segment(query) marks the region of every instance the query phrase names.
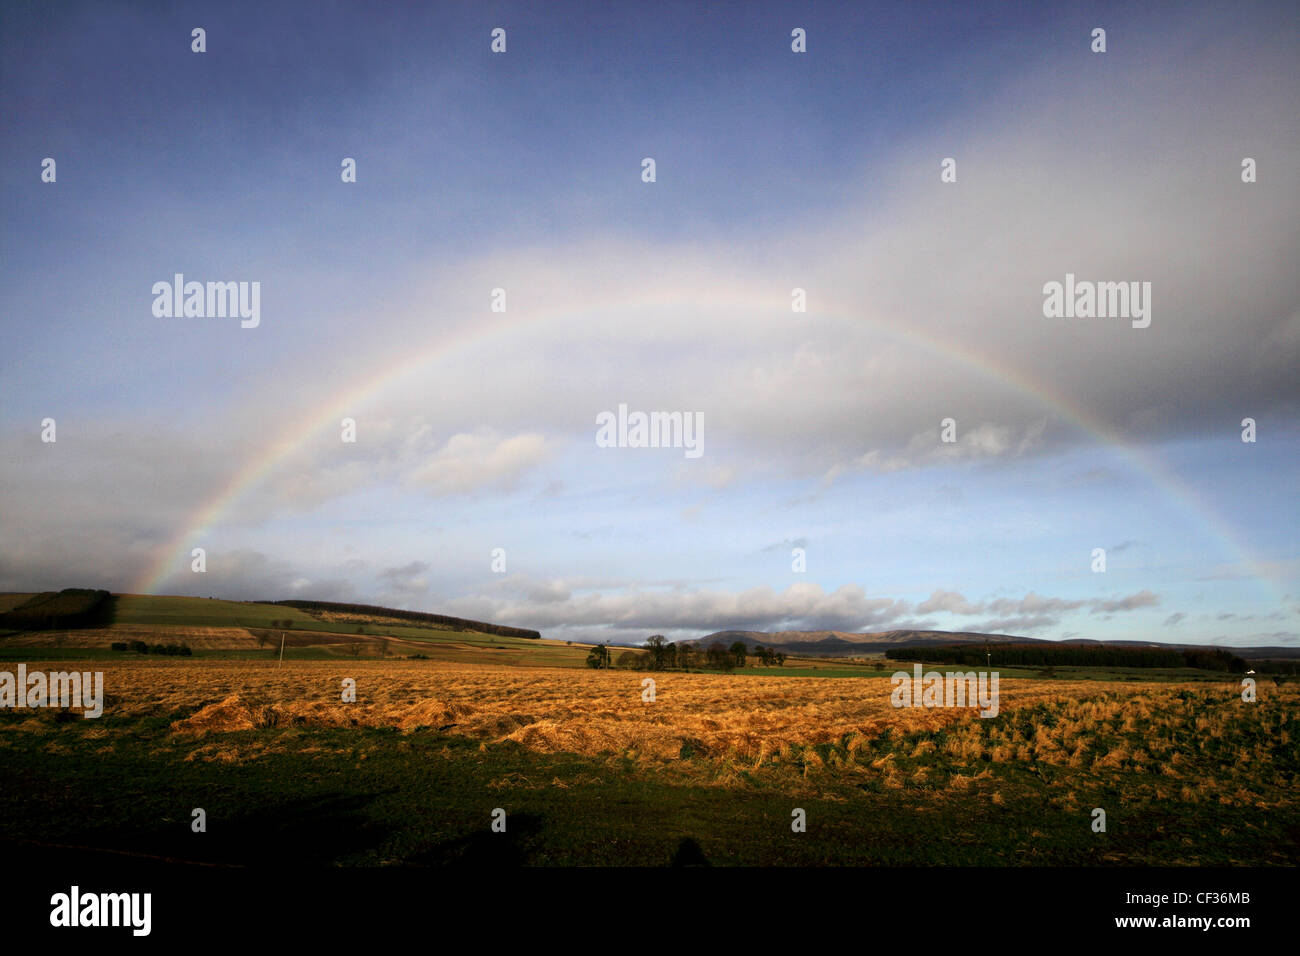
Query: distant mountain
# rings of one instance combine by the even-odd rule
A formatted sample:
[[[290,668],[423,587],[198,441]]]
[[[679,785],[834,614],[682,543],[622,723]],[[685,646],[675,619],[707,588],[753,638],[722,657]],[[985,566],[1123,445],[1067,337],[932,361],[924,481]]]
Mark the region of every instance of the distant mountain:
[[[704,648],[718,641],[728,646],[737,641],[742,641],[750,651],[758,644],[788,653],[823,656],[846,656],[896,647],[917,647],[964,643],[1036,643],[1042,639],[996,634],[903,629],[869,633],[834,631],[789,631],[771,632],[732,630],[716,632],[688,643]]]
[[[727,646],[742,640],[750,651],[758,644],[789,654],[834,657],[879,652],[892,648],[937,646],[968,643],[1009,643],[1022,644],[1045,643],[1089,644],[1137,647],[1156,647],[1174,649],[1209,649],[1211,645],[1146,641],[1103,641],[1079,638],[1058,642],[1037,638],[975,632],[955,632],[932,630],[899,629],[872,633],[836,631],[785,631],[773,632],[730,630],[715,632],[704,637],[682,642],[704,648],[718,641]],[[1275,659],[1292,659],[1300,657],[1300,647],[1269,646],[1239,647],[1223,645],[1224,649],[1250,660]]]

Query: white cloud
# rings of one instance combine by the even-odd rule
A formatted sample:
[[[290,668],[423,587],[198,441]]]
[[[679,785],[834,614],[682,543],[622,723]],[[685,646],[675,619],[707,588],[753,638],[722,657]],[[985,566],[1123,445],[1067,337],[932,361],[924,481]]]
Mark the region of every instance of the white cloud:
[[[459,494],[492,489],[511,489],[524,473],[542,461],[548,453],[547,441],[541,434],[529,433],[502,438],[488,432],[454,434],[433,456],[432,460],[409,475],[407,480],[437,495]]]

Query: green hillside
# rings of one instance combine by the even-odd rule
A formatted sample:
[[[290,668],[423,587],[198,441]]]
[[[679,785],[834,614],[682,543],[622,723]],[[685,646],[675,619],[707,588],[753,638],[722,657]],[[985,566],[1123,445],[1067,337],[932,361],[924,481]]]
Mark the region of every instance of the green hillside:
[[[292,620],[295,627],[318,630],[317,622],[309,615],[294,609],[267,604],[192,597],[136,595],[117,595],[114,619],[115,624],[139,626],[168,626],[249,627],[270,628],[272,621]]]

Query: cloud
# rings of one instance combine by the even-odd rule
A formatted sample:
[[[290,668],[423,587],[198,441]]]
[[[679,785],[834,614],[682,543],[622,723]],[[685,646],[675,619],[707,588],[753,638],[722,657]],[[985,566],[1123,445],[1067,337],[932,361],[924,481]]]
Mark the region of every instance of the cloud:
[[[460,494],[491,489],[511,489],[525,472],[542,461],[549,451],[546,440],[541,434],[529,433],[502,438],[488,432],[454,434],[433,456],[432,460],[409,476],[409,480],[436,495]]]
[[[928,599],[917,605],[916,609],[917,613],[926,614],[941,611],[956,614],[966,615],[982,613],[983,605],[973,603],[957,592],[940,590],[935,590]]]
[[[552,579],[551,581],[539,582],[528,587],[526,594],[527,600],[539,604],[552,604],[566,602],[572,597],[572,589],[562,581]]]
[[[396,580],[410,578],[428,570],[430,566],[428,562],[416,560],[405,565],[388,568],[378,573],[380,577]]]
[[[431,568],[428,562],[416,560],[407,564],[384,569],[377,576],[384,588],[380,596],[380,603],[393,602],[404,608],[428,593],[430,582],[425,573]]]
[[[1116,600],[1092,601],[1092,613],[1110,613],[1118,611],[1127,611],[1145,607],[1157,606],[1160,602],[1159,596],[1145,589],[1132,595]]]
[[[237,600],[257,600],[272,601],[293,598],[318,598],[325,594],[329,600],[346,600],[357,592],[348,577],[316,577],[303,575],[292,562],[251,549],[240,548],[229,551],[210,549],[206,557],[206,572],[176,578],[171,590],[175,593],[218,597]]]
[[[808,543],[808,539],[804,537],[797,537],[795,538],[786,538],[780,541],[768,545],[760,549],[760,553],[781,552],[788,553],[795,548],[807,548]]]
[[[1020,615],[1001,618],[988,619],[973,626],[973,630],[981,632],[996,633],[1025,634],[1032,631],[1054,626],[1059,623],[1060,617],[1053,615]]]
[[[633,589],[617,593],[574,592],[558,600],[565,586],[555,581],[539,600],[531,583],[528,592],[513,600],[474,598],[450,602],[451,607],[471,606],[480,611],[490,610],[491,620],[514,624],[525,621],[539,629],[601,627],[617,630],[706,631],[734,628],[815,630],[830,629],[853,630],[886,626],[908,614],[909,603],[889,598],[868,598],[862,588],[848,584],[829,592],[812,583],[795,583],[781,592],[765,586],[734,592],[682,589],[660,590]]]
[[[1026,632],[1052,626],[1060,622],[1061,615],[1085,609],[1092,614],[1108,614],[1157,605],[1160,599],[1155,593],[1145,590],[1117,599],[1070,599],[1043,596],[1031,591],[1020,599],[1003,598],[982,602],[970,601],[958,592],[938,590],[916,607],[917,612],[923,614],[942,612],[960,616],[972,616],[990,613],[999,615],[968,626],[975,631],[1011,631]]]
[[[933,622],[918,620],[916,615],[947,613],[964,616],[996,613],[977,624],[962,624],[964,630],[1023,633],[1057,625],[1063,615],[1075,611],[1094,613],[1135,609],[1159,600],[1148,591],[1115,600],[1070,600],[1030,593],[1021,598],[976,602],[950,591],[937,591],[915,607],[905,599],[881,596],[871,597],[858,585],[845,585],[829,592],[816,583],[801,582],[779,591],[766,586],[736,591],[703,589],[680,582],[661,588],[619,586],[618,582],[540,581],[520,575],[498,581],[490,592],[449,600],[450,614],[540,629],[573,639],[575,635],[631,635],[656,632],[693,637],[720,629],[869,631],[931,627]]]
[[[1186,618],[1186,614],[1183,612],[1176,612],[1169,615],[1163,622],[1165,626],[1175,626],[1177,625]]]
[[[1300,278],[1288,265],[1300,257],[1293,138],[1275,118],[1289,115],[1291,98],[1246,71],[1222,69],[1211,92],[1160,85],[1166,76],[1183,76],[1182,50],[1153,50],[1131,76],[1124,123],[1087,91],[1062,89],[1054,68],[1021,78],[1026,94],[1003,93],[1016,109],[990,103],[991,121],[960,135],[963,169],[973,170],[955,189],[941,188],[900,159],[953,136],[952,130],[927,130],[870,169],[871,192],[842,191],[839,217],[809,217],[797,230],[755,234],[742,248],[728,239],[641,239],[612,224],[535,245],[503,243],[492,252],[439,263],[411,285],[409,304],[371,318],[371,347],[348,343],[348,363],[362,383],[391,360],[391,343],[422,327],[434,341],[481,317],[477,290],[511,277],[511,312],[495,321],[505,333],[457,349],[384,397],[386,406],[420,416],[443,441],[411,476],[437,495],[510,485],[556,441],[592,442],[594,415],[625,400],[633,407],[702,411],[710,424],[704,467],[683,469],[679,456],[639,457],[664,478],[730,488],[776,476],[835,480],[852,473],[1007,463],[1093,444],[1089,428],[1152,444],[1206,434],[1239,406],[1286,420],[1300,402],[1286,347],[1300,332]],[[1141,331],[1109,320],[1047,320],[1041,315],[1042,285],[1066,274],[1154,282],[1152,327]],[[1245,140],[1274,156],[1274,175],[1251,186],[1253,227],[1237,236],[1220,227],[1240,214],[1244,191],[1202,145]],[[248,403],[261,412],[306,389],[299,405],[319,408],[332,394],[310,380],[271,384]],[[1206,261],[1251,263],[1249,276],[1207,282]],[[809,311],[791,322],[788,274],[809,290]],[[1087,122],[1106,130],[1104,148],[1080,148],[1076,129]],[[364,473],[339,464],[323,474],[342,489]],[[483,388],[485,366],[496,381],[536,383],[534,388]],[[956,418],[958,442],[939,442],[939,422]],[[1077,477],[1080,483],[1105,482],[1111,474],[1101,465]],[[935,233],[944,236],[944,255],[933,255]],[[1110,163],[1118,155],[1140,156],[1136,163]],[[324,452],[338,458],[337,435]],[[426,303],[445,303],[432,319]]]

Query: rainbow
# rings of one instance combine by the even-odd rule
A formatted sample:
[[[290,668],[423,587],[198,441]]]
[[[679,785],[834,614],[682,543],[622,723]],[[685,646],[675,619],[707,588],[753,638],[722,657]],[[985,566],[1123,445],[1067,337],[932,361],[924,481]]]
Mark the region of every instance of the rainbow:
[[[772,296],[694,296],[687,298],[664,294],[606,301],[578,309],[544,309],[522,319],[487,321],[478,318],[440,336],[373,376],[343,389],[321,407],[290,426],[265,452],[235,474],[228,484],[191,514],[176,535],[163,546],[134,589],[135,593],[154,594],[188,565],[190,548],[216,527],[241,498],[314,437],[337,426],[340,419],[434,363],[467,346],[507,332],[561,318],[578,318],[614,310],[671,307],[772,310]],[[1113,449],[1215,540],[1280,602],[1281,592],[1242,542],[1236,530],[1149,451],[1126,441],[1122,436],[1069,398],[1051,390],[1046,384],[979,351],[924,332],[901,322],[891,323],[835,306],[809,314],[810,319],[864,323],[890,340],[915,347],[967,369],[996,384],[1012,389]]]

